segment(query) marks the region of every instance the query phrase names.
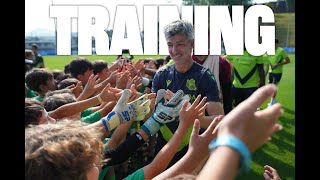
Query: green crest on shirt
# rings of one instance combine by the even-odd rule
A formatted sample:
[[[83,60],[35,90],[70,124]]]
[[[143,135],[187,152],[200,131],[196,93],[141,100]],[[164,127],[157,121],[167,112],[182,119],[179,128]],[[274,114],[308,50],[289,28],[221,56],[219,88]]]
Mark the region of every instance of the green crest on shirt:
[[[189,90],[197,91],[195,90],[197,90],[197,88],[195,84],[195,80],[193,79],[188,79],[186,85]]]
[[[168,88],[171,82],[171,80],[166,80],[166,84]]]

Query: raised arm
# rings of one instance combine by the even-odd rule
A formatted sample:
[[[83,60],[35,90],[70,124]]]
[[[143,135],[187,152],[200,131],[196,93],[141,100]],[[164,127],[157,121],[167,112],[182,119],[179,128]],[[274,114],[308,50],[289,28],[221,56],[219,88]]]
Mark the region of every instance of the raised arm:
[[[188,150],[186,154],[175,164],[165,171],[154,178],[154,180],[160,180],[168,178],[173,177],[180,174],[198,174],[205,162],[208,158],[209,157],[209,153],[208,146],[212,139],[216,137],[217,135],[217,126],[222,119],[223,115],[220,115],[213,120],[210,125],[203,134],[199,135],[200,126],[200,122],[197,118],[194,123],[193,130],[191,136]]]
[[[200,121],[201,121],[201,128],[205,128],[205,129],[209,127],[209,126],[213,120],[215,118],[221,115],[224,115],[224,110],[222,104],[220,102],[216,102],[210,101],[212,102],[208,102],[207,111],[209,115],[210,116],[206,116],[202,117]]]
[[[205,102],[206,98],[203,98],[201,102],[200,101],[200,94],[189,108],[187,108],[189,102],[185,102],[180,112],[179,120],[179,125],[173,136],[170,140],[160,151],[152,162],[148,165],[144,167],[143,168],[144,174],[144,178],[146,179],[150,179],[156,176],[165,170],[177,151],[184,137],[188,130],[188,129],[193,123],[195,119],[201,117],[199,116],[203,116],[206,106]]]
[[[86,126],[88,128],[95,128],[102,133],[109,132],[117,127],[121,124],[123,124],[127,122],[135,120],[140,121],[144,119],[146,114],[148,114],[150,110],[150,100],[148,99],[148,95],[145,95],[135,100],[130,103],[127,103],[131,95],[131,91],[129,89],[125,89],[116,105],[110,113],[106,116],[102,118],[101,119],[101,120]]]
[[[71,116],[75,114],[79,113],[84,110],[88,108],[99,104],[105,102],[116,101],[118,97],[114,96],[114,93],[108,91],[108,88],[111,86],[109,85],[104,88],[104,89],[101,93],[91,98],[81,101],[77,101],[72,103],[66,104],[60,107],[53,111],[48,112],[49,116],[56,119],[60,119],[66,117]]]
[[[273,133],[282,129],[282,126],[276,123],[277,119],[279,118],[283,111],[281,108],[280,104],[275,104],[266,109],[259,111],[255,111],[260,105],[274,94],[276,90],[276,86],[272,84],[268,84],[254,92],[250,97],[236,107],[235,109],[225,116],[218,129],[218,137],[210,143],[209,147],[211,154],[209,159],[200,173],[197,179],[226,179],[224,180],[233,179],[237,174],[240,166],[240,172],[249,170],[251,162],[251,153],[268,141],[268,140]]]
[[[137,132],[132,135],[123,143],[117,148],[116,147],[120,140],[124,135],[127,131],[126,127],[122,126],[118,127],[111,138],[107,145],[107,147],[110,149],[105,152],[105,157],[107,160],[106,166],[108,166],[122,163],[130,157],[140,146],[144,144],[147,139],[151,136],[154,136],[160,128],[162,124],[167,123],[174,121],[179,114],[179,112],[182,106],[183,100],[176,104],[169,106],[163,104],[165,97],[165,90],[158,90],[156,102],[157,104],[152,116],[147,120]],[[172,101],[175,102],[182,98],[182,97],[177,94],[184,93],[181,91],[176,93],[177,95],[172,98]],[[172,119],[168,119],[169,116]]]

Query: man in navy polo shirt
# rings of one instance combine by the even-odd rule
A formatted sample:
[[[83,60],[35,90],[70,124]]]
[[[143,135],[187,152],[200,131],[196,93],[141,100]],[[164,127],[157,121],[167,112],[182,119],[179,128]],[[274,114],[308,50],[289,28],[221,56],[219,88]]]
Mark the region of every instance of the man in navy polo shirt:
[[[156,92],[160,89],[168,89],[174,93],[180,89],[190,97],[190,103],[192,103],[200,93],[202,98],[206,96],[208,105],[206,111],[206,116],[200,119],[202,128],[207,128],[210,123],[216,116],[225,114],[221,103],[220,104],[219,92],[216,81],[212,73],[206,68],[193,61],[192,56],[192,52],[194,45],[194,33],[193,26],[190,22],[182,20],[177,20],[165,26],[164,31],[169,53],[174,62],[175,63],[158,71],[154,77],[152,85],[152,92]],[[169,141],[178,126],[179,122],[171,122],[161,127],[157,140],[156,153]],[[190,128],[183,141],[178,151],[168,167],[172,166],[176,162],[187,152],[190,137],[192,128]]]

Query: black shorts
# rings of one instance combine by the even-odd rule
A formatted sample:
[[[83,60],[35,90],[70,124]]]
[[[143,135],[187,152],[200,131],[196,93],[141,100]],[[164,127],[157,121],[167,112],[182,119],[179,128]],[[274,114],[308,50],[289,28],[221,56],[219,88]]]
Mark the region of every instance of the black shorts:
[[[235,88],[233,85],[232,90],[232,96],[234,103],[234,107],[235,107],[243,101],[245,100],[253,94],[258,88],[259,87],[245,88]]]
[[[269,83],[271,83],[278,84],[281,79],[282,75],[282,73],[270,73],[269,76]]]

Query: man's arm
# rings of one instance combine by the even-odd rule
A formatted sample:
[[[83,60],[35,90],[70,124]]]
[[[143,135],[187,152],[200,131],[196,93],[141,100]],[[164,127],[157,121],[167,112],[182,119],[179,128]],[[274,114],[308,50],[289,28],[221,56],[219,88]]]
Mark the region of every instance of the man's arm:
[[[157,70],[155,69],[145,68],[144,71],[144,73],[148,75],[153,76],[156,74]]]
[[[66,104],[60,107],[53,111],[48,112],[49,116],[56,119],[60,119],[66,117],[74,115],[83,111],[93,106],[100,104],[100,102],[98,99],[99,94],[98,96],[92,97],[92,98],[81,101],[78,101],[71,103]]]
[[[181,106],[180,105],[184,101],[182,101],[176,105],[171,107],[167,107],[157,106],[158,107],[155,111],[153,116],[147,120],[139,130],[128,138],[128,139],[117,148],[116,149],[117,144],[119,144],[119,140],[126,134],[127,130],[125,126],[119,127],[121,129],[116,129],[110,141],[108,142],[107,147],[110,149],[116,148],[115,150],[111,150],[105,153],[105,159],[111,158],[107,164],[108,166],[121,163],[128,159],[149,137],[154,135],[161,127],[161,123],[154,119],[160,120],[162,118],[168,117],[163,115],[159,116],[161,113],[176,111],[180,110]],[[166,95],[160,92],[159,90],[157,97],[159,103],[162,98]],[[200,102],[199,106],[204,104],[204,100]],[[196,103],[199,102],[200,97],[198,97]],[[174,117],[176,116],[172,114],[168,116]],[[174,96],[177,98],[181,98],[180,96]],[[175,118],[171,119],[173,120],[169,120],[169,122],[174,120]],[[164,119],[161,120],[165,123]],[[190,110],[186,112],[191,112]]]
[[[206,116],[202,117],[200,121],[201,121],[201,128],[205,128],[204,129],[208,128],[208,127],[215,117],[219,116],[220,115],[224,115],[224,110],[222,104],[220,102],[216,102],[210,101],[212,102],[208,102],[207,109],[206,109],[208,113],[209,116]]]
[[[199,136],[200,126],[200,121],[196,120],[194,124],[192,133],[190,139],[189,147],[187,152],[178,162],[162,173],[158,175],[155,179],[164,179],[168,178],[173,177],[180,174],[198,174],[202,168],[209,156],[209,151],[208,146],[209,144],[212,140],[213,139],[217,137],[217,126],[221,120],[222,120],[223,116],[219,116],[213,120],[210,125],[206,130],[205,132],[200,135]]]
[[[208,147],[211,151],[211,156],[197,178],[198,179],[234,179],[241,164],[240,168],[246,171],[250,169],[251,158],[250,157],[252,152],[253,152],[267,142],[270,136],[277,131],[281,130],[281,126],[276,122],[283,112],[281,108],[280,104],[275,104],[264,110],[256,111],[257,107],[258,107],[269,98],[272,97],[276,90],[276,85],[270,84],[256,90],[251,96],[236,107],[233,111],[226,115],[219,125],[217,139]],[[241,156],[242,161],[239,160]]]
[[[288,57],[286,57],[283,62],[278,63],[278,65],[280,65],[289,64],[290,62],[290,58]]]
[[[109,87],[109,85],[105,87],[101,93],[91,98],[81,101],[77,101],[72,103],[66,104],[60,107],[53,111],[51,111],[49,112],[49,116],[56,119],[62,119],[60,118],[71,116],[75,114],[85,110],[91,107],[103,103],[100,101],[107,102],[115,101],[118,99],[117,98],[114,94],[114,93],[108,91]]]
[[[113,84],[116,82],[116,76],[117,72],[113,71],[114,72],[111,72],[110,76],[106,79],[100,83],[96,85],[95,85],[94,89],[95,87],[95,92],[94,94],[100,93],[103,89],[106,85],[107,86],[108,83]]]
[[[180,112],[180,118],[179,125],[173,136],[169,141],[160,151],[151,163],[143,168],[144,174],[145,179],[150,179],[156,176],[162,172],[163,172],[170,162],[176,153],[182,141],[188,130],[188,129],[193,123],[195,119],[200,117],[204,112],[207,104],[204,105],[205,99],[205,98],[199,103],[200,99],[200,95],[199,95],[191,106],[187,109],[188,103],[189,102],[185,102]]]
[[[181,123],[179,123],[179,127],[178,128],[175,132],[173,136],[170,140],[161,150],[150,164],[144,167],[143,166],[144,175],[145,179],[150,179],[154,177],[163,171],[168,165],[176,153],[188,129],[188,127],[187,127]]]
[[[235,150],[229,147],[225,146],[221,146],[216,149],[216,150],[212,151],[212,152],[209,159],[205,165],[203,169],[197,179],[222,179],[229,180],[234,179],[235,175],[236,176],[239,165],[240,158],[240,154]],[[211,168],[211,170],[208,169]],[[211,171],[210,173],[208,172]]]
[[[213,74],[208,70],[207,70],[203,76],[199,85],[202,90],[200,92],[202,96],[206,96],[207,98],[208,105],[206,111],[207,109],[208,116],[205,116],[201,118],[201,127],[206,129],[214,118],[220,115],[224,115],[224,110],[222,105],[220,101],[219,92],[218,87]]]

